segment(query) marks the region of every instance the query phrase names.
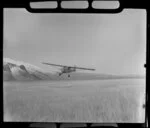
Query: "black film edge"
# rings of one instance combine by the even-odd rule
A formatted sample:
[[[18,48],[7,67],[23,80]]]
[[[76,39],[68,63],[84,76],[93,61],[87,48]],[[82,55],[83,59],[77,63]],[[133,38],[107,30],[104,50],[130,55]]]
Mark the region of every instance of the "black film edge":
[[[122,0],[112,0],[114,1],[120,2],[119,3],[119,7],[114,9],[98,9],[92,8],[92,2],[95,0],[85,0],[88,1],[88,6],[89,4],[88,8],[84,9],[78,8],[80,9],[73,8],[69,8],[65,9],[61,7],[61,2],[64,1],[86,1],[84,0],[42,0],[44,1],[40,0],[28,0],[19,2],[14,0],[15,1],[9,2],[7,1],[9,0],[5,0],[4,5],[4,7],[10,8],[8,7],[22,8],[26,8],[29,12],[34,13],[118,13],[122,11],[124,7],[123,4]],[[47,8],[43,8],[45,9],[39,8],[31,8],[30,5],[31,2],[57,2],[57,8],[49,8],[51,9]],[[111,0],[107,0],[110,1],[111,1]],[[103,1],[105,0],[101,0]]]

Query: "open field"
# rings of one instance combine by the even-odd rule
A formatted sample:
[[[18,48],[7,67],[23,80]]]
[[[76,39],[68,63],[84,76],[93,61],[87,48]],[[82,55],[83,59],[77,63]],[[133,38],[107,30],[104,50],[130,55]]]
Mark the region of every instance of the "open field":
[[[144,102],[145,88],[145,79],[119,79],[117,80],[107,80],[73,81],[54,81],[22,82],[4,82],[4,121],[18,121],[47,122],[104,122],[108,123],[109,122],[144,122],[144,118],[145,114],[142,106]]]

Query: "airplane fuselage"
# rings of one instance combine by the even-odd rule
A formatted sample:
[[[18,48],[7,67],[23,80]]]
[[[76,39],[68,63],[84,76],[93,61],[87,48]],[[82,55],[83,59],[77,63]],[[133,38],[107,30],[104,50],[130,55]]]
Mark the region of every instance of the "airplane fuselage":
[[[61,68],[61,73],[69,73],[77,71],[76,70],[76,68],[74,67],[65,67]]]
[[[85,70],[90,70],[94,71],[96,69],[86,68],[81,67],[71,66],[59,65],[59,64],[45,63],[43,61],[43,64],[55,66],[62,67],[60,70],[62,72],[59,72],[59,76],[60,76],[64,73],[69,73],[77,71],[76,70],[76,69]],[[70,77],[70,74],[68,74],[68,77]]]
[[[62,71],[59,73],[59,77],[60,76],[65,73],[69,73],[74,72],[76,71],[76,67],[64,67],[60,69]],[[68,77],[70,77],[70,74],[68,74]]]

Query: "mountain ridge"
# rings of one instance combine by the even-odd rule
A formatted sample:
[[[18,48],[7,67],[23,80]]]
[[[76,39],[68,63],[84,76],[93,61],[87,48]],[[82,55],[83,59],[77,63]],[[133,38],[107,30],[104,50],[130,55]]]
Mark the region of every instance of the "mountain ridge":
[[[112,79],[116,79],[133,78],[145,78],[145,76],[139,75],[116,75],[106,74],[90,73],[76,72],[70,73],[70,75],[69,79],[67,74],[62,74],[60,77],[58,73],[54,73],[48,72],[50,73],[45,72],[41,69],[40,68],[25,62],[17,61],[8,58],[4,58],[3,61],[3,80],[6,81],[26,81],[43,80],[99,80]]]
[[[13,59],[4,58],[3,67],[3,77],[4,75],[3,80],[6,81],[16,80],[19,81],[17,80],[21,81],[36,80],[43,80],[50,79],[48,75],[42,71],[37,67],[27,63],[17,61],[11,60]]]

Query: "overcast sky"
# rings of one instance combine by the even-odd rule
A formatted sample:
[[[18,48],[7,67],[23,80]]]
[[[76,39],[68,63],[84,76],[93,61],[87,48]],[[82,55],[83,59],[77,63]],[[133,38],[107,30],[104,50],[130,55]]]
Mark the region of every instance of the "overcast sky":
[[[99,73],[118,74],[144,74],[145,72],[144,66],[146,58],[146,11],[142,10],[125,10],[118,14],[87,14],[83,15],[79,14],[33,14],[28,12],[24,9],[4,9],[4,56],[12,59],[26,62],[37,66],[45,70],[52,70],[57,68],[41,64],[41,62],[49,62],[59,64],[78,66],[83,67],[96,68],[95,72]]]

